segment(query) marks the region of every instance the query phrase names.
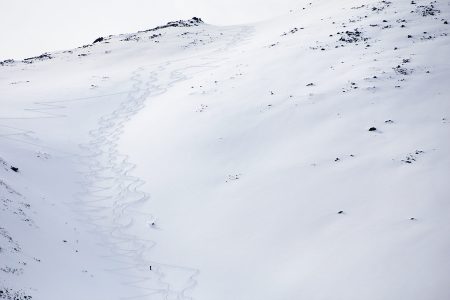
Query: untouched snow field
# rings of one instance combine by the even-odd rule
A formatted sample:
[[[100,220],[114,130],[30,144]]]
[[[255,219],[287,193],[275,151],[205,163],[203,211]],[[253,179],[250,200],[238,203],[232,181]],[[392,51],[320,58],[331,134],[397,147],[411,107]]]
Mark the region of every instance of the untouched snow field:
[[[450,82],[450,1],[384,1],[362,0],[305,2],[282,17],[255,24],[221,27],[209,25],[196,18],[132,34],[105,37],[92,44],[63,52],[49,53],[22,61],[4,61],[0,65],[0,299],[89,300],[138,299],[246,300],[250,299],[367,300],[450,300]]]

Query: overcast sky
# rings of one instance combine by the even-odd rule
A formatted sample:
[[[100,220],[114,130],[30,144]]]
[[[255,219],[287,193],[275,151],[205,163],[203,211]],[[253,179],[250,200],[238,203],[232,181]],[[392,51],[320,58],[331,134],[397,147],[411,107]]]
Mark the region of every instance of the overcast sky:
[[[75,1],[61,0],[0,0],[0,60],[11,58],[18,59],[38,55],[45,52],[68,49],[90,43],[97,37],[112,34],[124,33],[147,29],[156,26],[175,20],[186,19],[196,16],[200,17],[206,22],[218,25],[228,25],[252,22],[269,18],[286,13],[292,8],[298,7],[305,0],[79,0]]]

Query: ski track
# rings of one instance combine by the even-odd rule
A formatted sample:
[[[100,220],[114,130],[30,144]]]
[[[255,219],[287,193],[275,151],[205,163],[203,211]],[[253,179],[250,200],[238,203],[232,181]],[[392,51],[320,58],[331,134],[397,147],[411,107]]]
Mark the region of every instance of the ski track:
[[[197,278],[201,271],[195,268],[147,260],[143,257],[157,244],[154,240],[141,238],[136,234],[130,232],[134,225],[145,226],[146,222],[155,218],[151,213],[142,212],[138,210],[139,206],[150,200],[150,195],[139,188],[146,183],[139,178],[131,175],[135,165],[129,162],[128,156],[118,153],[117,147],[120,136],[123,132],[124,124],[143,108],[145,101],[164,93],[172,86],[179,82],[190,78],[183,73],[187,70],[200,67],[200,71],[218,67],[217,63],[225,58],[210,57],[214,54],[227,53],[229,49],[239,43],[245,42],[251,33],[251,27],[243,27],[225,46],[214,51],[208,55],[198,55],[178,60],[165,62],[155,67],[140,67],[132,73],[131,79],[133,86],[126,99],[116,110],[100,119],[98,128],[90,132],[91,140],[88,144],[79,146],[90,154],[81,158],[82,165],[87,166],[87,171],[83,172],[85,190],[78,195],[78,209],[85,217],[85,221],[92,225],[94,233],[100,233],[101,245],[106,248],[110,254],[103,256],[124,266],[108,270],[125,277],[124,284],[142,290],[141,294],[120,298],[124,299],[152,299],[156,296],[160,299],[177,299],[182,300],[193,299],[187,293],[197,285]],[[185,274],[185,285],[177,290],[170,281],[164,279],[173,271]],[[199,64],[173,68],[169,70],[171,66],[195,58],[208,62]],[[170,72],[170,81],[163,85],[158,84],[158,77],[165,72]],[[156,69],[149,74],[145,79],[147,69]],[[132,269],[136,274],[132,276],[126,273]],[[110,217],[110,222],[102,223]],[[152,271],[148,270],[151,264]]]
[[[118,153],[117,146],[125,124],[144,107],[146,101],[164,93],[178,82],[190,79],[184,72],[191,69],[199,69],[198,73],[217,68],[229,58],[230,53],[237,44],[244,45],[253,33],[253,28],[249,26],[241,26],[238,32],[233,34],[228,42],[223,46],[215,49],[206,54],[198,54],[180,59],[140,67],[131,73],[132,90],[115,93],[66,99],[53,99],[34,101],[31,107],[22,109],[37,115],[28,117],[1,117],[0,121],[63,118],[68,116],[57,111],[68,108],[68,104],[83,101],[94,101],[100,98],[111,97],[126,94],[126,100],[121,103],[117,109],[99,119],[97,128],[89,132],[90,142],[78,145],[84,154],[66,152],[44,144],[35,131],[1,124],[0,128],[6,128],[15,132],[0,134],[0,138],[48,149],[60,154],[82,166],[81,176],[84,180],[79,183],[82,191],[75,195],[75,201],[63,202],[80,216],[78,220],[91,226],[91,231],[99,240],[98,244],[107,249],[102,257],[122,266],[106,270],[122,277],[122,283],[137,290],[137,294],[119,298],[122,299],[142,299],[189,300],[194,299],[187,294],[196,287],[200,269],[149,260],[144,258],[157,243],[153,240],[143,238],[134,233],[130,232],[133,226],[141,224],[140,230],[150,220],[154,219],[153,214],[139,211],[138,207],[150,200],[149,194],[139,189],[146,183],[141,179],[130,174],[137,165],[130,162],[127,155]],[[183,287],[177,289],[171,281],[165,279],[172,272],[183,273],[185,278]],[[158,84],[158,76],[164,73],[169,74],[170,79],[168,83]],[[193,59],[198,59],[199,64],[190,64]],[[149,235],[152,229],[148,228]],[[151,264],[152,271],[148,270]]]

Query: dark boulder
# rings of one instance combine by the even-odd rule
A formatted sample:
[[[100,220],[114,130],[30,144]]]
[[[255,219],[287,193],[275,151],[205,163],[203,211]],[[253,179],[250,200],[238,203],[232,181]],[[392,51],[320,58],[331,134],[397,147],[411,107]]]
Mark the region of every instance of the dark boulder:
[[[100,37],[96,39],[93,43],[94,44],[100,42],[101,42],[105,39],[102,37]]]

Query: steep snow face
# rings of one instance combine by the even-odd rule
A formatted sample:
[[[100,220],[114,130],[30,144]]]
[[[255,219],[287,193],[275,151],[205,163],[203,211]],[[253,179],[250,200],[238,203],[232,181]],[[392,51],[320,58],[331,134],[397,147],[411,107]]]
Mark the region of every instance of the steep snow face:
[[[449,78],[449,4],[444,1],[347,1],[312,1],[280,18],[245,26],[213,27],[196,18],[133,34],[105,37],[94,44],[59,53],[49,53],[21,62],[3,62],[0,71],[1,112],[0,217],[0,281],[2,294],[40,299],[120,299],[450,299],[449,216],[450,128]]]
[[[126,125],[119,147],[136,164],[135,175],[146,181],[144,189],[152,195],[144,211],[152,211],[157,218],[161,230],[149,234],[158,244],[152,253],[153,259],[198,268],[197,287],[191,291],[194,299],[440,299],[450,297],[448,248],[449,244],[448,204],[449,152],[449,88],[447,84],[449,47],[447,20],[448,3],[396,2],[339,1],[339,3],[315,2],[303,10],[273,21],[256,25],[250,40],[238,46],[238,52],[203,67],[203,72],[191,60],[180,66],[195,74],[166,93],[149,100],[146,107]],[[423,13],[434,9],[433,15]]]
[[[0,68],[2,107],[0,114],[1,159],[2,164],[0,190],[2,204],[0,261],[1,265],[0,297],[27,299],[30,295],[35,299],[119,299],[153,295],[164,298],[171,287],[155,264],[150,272],[151,261],[148,256],[155,244],[147,235],[137,236],[132,225],[141,226],[144,219],[146,230],[151,219],[151,212],[136,211],[147,199],[147,193],[138,189],[141,181],[128,172],[134,167],[127,161],[126,156],[117,152],[116,144],[125,122],[142,107],[146,100],[164,92],[186,76],[183,72],[168,74],[169,65],[197,57],[199,61],[208,53],[224,53],[243,39],[247,27],[218,28],[206,25],[196,18],[133,34],[105,37],[93,44],[62,52],[45,54],[19,62],[5,61]]]

